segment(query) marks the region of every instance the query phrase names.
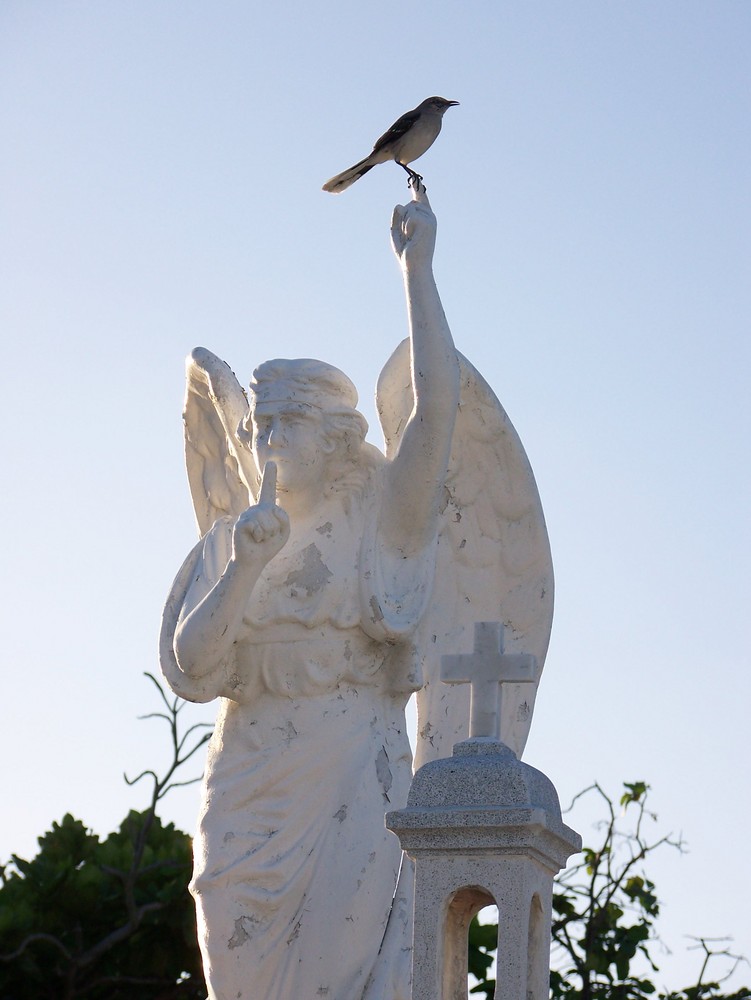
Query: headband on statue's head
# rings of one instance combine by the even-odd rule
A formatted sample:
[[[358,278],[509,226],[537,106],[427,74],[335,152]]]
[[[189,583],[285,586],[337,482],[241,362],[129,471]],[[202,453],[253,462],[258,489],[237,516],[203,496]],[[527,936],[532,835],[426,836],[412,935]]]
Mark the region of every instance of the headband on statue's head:
[[[352,410],[356,408],[358,396],[355,386],[343,372],[329,364],[314,359],[276,359],[262,364],[253,372],[253,380],[249,386],[251,394],[251,407],[266,403],[291,403],[311,406],[326,411]]]

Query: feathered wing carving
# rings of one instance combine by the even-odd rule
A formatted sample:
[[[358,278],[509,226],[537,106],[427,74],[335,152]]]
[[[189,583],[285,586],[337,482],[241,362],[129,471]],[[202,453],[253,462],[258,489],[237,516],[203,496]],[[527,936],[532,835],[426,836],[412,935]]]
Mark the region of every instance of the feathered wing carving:
[[[433,758],[451,756],[453,744],[468,737],[469,695],[468,685],[444,685],[439,678],[441,654],[470,652],[473,647],[475,621],[502,621],[505,627],[505,651],[532,653],[538,661],[535,684],[504,684],[501,729],[503,739],[520,757],[528,736],[536,692],[549,641],[553,608],[553,569],[545,521],[533,473],[519,437],[495,394],[471,363],[457,352],[461,378],[461,393],[441,516],[436,577],[430,608],[420,627],[417,643],[423,662],[424,687],[418,692],[418,743],[415,767]],[[405,340],[389,359],[379,379],[376,400],[389,458],[396,452],[403,429],[412,410],[409,343]]]
[[[206,349],[196,348],[186,360],[186,393],[183,417],[184,421],[186,465],[197,524],[202,539],[218,518],[228,514],[237,517],[256,499],[259,483],[258,471],[241,424],[248,412],[248,402],[244,391],[227,364]],[[163,613],[160,640],[160,660],[163,672],[173,690],[188,701],[207,702],[217,696],[212,677],[192,679],[183,674],[174,652],[175,631],[203,549],[203,541],[199,541],[185,561],[174,582]]]
[[[197,523],[201,536],[209,530],[217,518],[227,514],[238,516],[254,502],[259,488],[259,473],[242,424],[248,412],[248,399],[237,378],[226,363],[204,348],[196,348],[186,360],[186,393],[184,413],[186,467]]]

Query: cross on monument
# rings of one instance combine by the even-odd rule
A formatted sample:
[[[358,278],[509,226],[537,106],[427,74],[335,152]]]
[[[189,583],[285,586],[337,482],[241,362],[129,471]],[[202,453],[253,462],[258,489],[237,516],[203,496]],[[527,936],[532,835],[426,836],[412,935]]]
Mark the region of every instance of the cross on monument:
[[[445,655],[441,657],[441,680],[448,684],[470,683],[470,715],[469,738],[489,738],[496,741],[501,739],[500,727],[503,683],[533,683],[537,660],[532,654],[506,654],[503,649],[504,629],[501,622],[479,622],[475,624],[474,650],[471,654]]]

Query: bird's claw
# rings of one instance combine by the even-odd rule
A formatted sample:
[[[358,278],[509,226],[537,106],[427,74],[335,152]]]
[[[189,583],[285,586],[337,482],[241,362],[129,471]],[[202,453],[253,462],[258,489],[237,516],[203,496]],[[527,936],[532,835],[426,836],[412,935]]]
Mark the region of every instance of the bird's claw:
[[[424,192],[426,189],[423,181],[423,177],[414,171],[408,169],[408,181],[407,179],[408,188],[418,191],[422,188]]]

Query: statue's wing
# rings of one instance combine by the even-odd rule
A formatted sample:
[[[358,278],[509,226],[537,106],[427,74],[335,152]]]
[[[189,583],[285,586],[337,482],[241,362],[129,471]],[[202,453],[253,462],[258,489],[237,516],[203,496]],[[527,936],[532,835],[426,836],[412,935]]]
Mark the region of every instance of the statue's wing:
[[[259,486],[259,474],[242,424],[248,412],[248,399],[236,377],[226,363],[204,348],[196,348],[186,360],[186,393],[184,413],[186,467],[199,532],[203,536],[219,517],[229,514],[237,517],[255,500]]]
[[[418,642],[426,684],[418,694],[418,741],[416,767],[433,758],[450,756],[454,742],[467,738],[469,717],[469,685],[446,685],[439,680],[441,655],[472,652],[476,621],[502,621],[506,653],[531,653],[537,658],[536,682],[503,685],[501,738],[520,756],[529,731],[537,686],[547,652],[553,613],[553,568],[544,517],[533,473],[519,437],[493,391],[468,360],[456,352],[460,365],[461,393],[442,510],[435,584],[430,607],[420,626]],[[389,359],[378,382],[377,404],[385,439],[387,458],[394,454],[413,406],[408,341],[404,341]]]

